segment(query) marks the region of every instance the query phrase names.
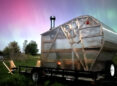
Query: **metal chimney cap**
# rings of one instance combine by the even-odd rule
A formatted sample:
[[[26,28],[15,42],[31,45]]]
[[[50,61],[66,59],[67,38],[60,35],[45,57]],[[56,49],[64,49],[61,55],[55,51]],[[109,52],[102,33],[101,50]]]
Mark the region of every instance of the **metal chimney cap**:
[[[55,20],[57,18],[54,16],[50,16],[50,20]]]

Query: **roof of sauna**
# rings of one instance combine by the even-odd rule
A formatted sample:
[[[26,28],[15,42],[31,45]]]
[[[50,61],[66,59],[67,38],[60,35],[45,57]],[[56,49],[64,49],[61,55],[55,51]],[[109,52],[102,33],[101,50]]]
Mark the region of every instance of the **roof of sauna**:
[[[49,30],[41,34],[41,35],[45,35],[46,34],[59,28],[60,28],[60,26],[64,25],[78,18],[89,17],[93,18],[94,19],[100,23],[101,25],[102,23],[102,26],[109,30],[114,31],[112,32],[117,32],[115,31],[111,28],[103,23],[97,19],[91,16],[87,15],[82,15],[84,16],[80,16],[72,19],[56,27],[51,30]]]

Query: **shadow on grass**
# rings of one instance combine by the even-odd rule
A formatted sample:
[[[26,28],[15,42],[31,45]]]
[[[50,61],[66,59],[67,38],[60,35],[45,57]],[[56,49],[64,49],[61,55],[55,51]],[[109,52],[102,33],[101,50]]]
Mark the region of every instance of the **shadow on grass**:
[[[33,82],[30,78],[26,78],[25,76],[17,74],[13,74],[15,75],[11,75],[6,78],[1,79],[0,82],[0,86],[34,86],[34,84]]]

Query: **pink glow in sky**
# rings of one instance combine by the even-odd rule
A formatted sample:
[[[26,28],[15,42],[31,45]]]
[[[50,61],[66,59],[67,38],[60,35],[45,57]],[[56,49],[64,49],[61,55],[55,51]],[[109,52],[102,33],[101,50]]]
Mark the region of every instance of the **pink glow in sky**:
[[[21,46],[24,40],[29,40],[27,41],[34,40],[38,42],[36,43],[40,43],[40,33],[41,33],[45,30],[44,28],[46,25],[44,14],[45,14],[42,8],[42,3],[40,2],[39,1],[37,6],[36,4],[38,3],[31,1],[33,0],[1,0],[0,3],[0,37],[1,41],[0,45],[4,45],[2,46],[0,46],[0,48],[5,47],[3,46],[7,44],[11,41],[18,41],[18,42]],[[48,21],[49,23],[49,20]]]
[[[57,26],[71,19],[81,15],[90,15],[95,17],[104,23],[108,25],[113,28],[117,31],[117,21],[116,23],[117,17],[116,18],[117,12],[117,0],[0,0],[0,50],[3,50],[6,45],[8,45],[9,42],[13,41],[17,41],[21,48],[22,48],[24,40],[28,40],[29,41],[33,40],[37,42],[38,44],[38,46],[39,50],[41,45],[40,44],[41,42],[40,37],[41,39],[40,34],[48,30],[50,26],[50,22],[49,17],[52,15],[56,16],[56,26]]]

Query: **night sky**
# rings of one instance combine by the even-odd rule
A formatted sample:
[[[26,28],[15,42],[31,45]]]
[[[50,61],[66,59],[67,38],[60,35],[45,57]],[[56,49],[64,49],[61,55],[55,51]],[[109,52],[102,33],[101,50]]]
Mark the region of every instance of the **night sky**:
[[[41,39],[40,34],[46,31],[50,28],[50,22],[49,17],[52,15],[56,16],[56,26],[57,26],[74,18],[81,15],[89,15],[93,16],[104,23],[112,28],[117,32],[117,0],[0,0],[0,50],[3,50],[6,45],[8,45],[9,42],[13,41],[17,41],[20,46],[20,48],[22,48],[24,40],[29,40],[27,41],[33,40],[37,42],[38,44],[38,46],[39,50],[41,45],[40,44],[41,42],[40,37]]]

